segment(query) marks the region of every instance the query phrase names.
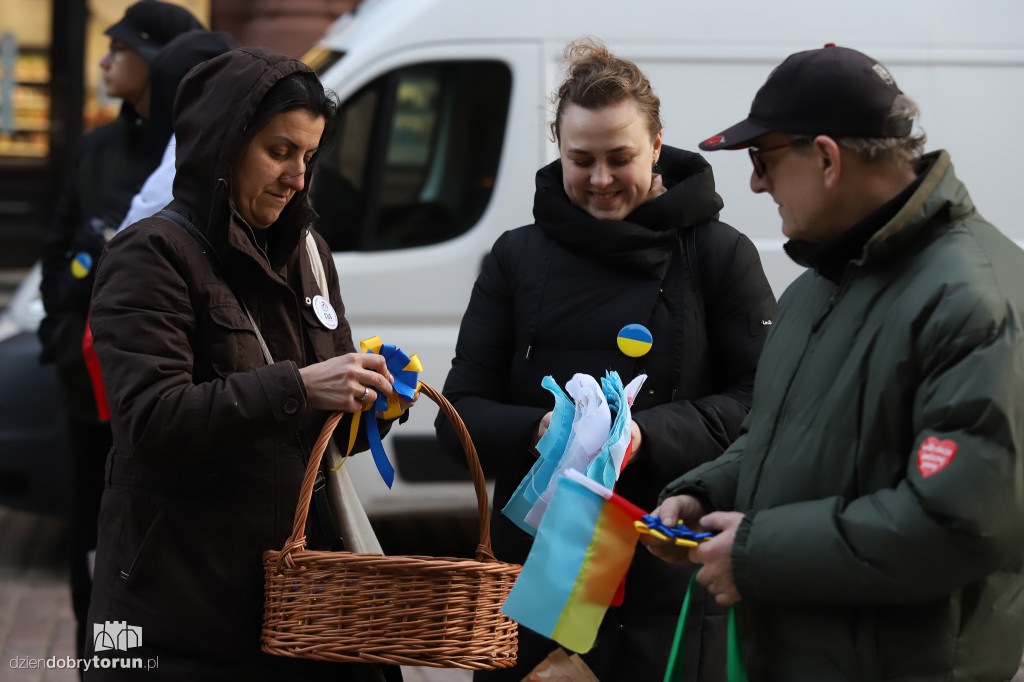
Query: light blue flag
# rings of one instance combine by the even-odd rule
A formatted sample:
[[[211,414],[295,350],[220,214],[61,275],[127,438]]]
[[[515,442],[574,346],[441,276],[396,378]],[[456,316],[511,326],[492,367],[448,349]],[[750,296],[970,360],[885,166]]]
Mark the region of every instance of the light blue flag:
[[[607,440],[601,450],[587,467],[585,476],[613,490],[630,443],[632,423],[630,406],[625,389],[617,372],[609,370],[601,382],[610,410],[614,416]],[[640,388],[638,384],[633,392]]]
[[[526,522],[525,518],[549,483],[556,469],[570,437],[575,411],[574,403],[559,386],[551,376],[545,376],[541,385],[553,394],[555,401],[550,425],[536,446],[539,456],[533,466],[501,512],[520,528],[532,536],[536,535],[537,529]]]

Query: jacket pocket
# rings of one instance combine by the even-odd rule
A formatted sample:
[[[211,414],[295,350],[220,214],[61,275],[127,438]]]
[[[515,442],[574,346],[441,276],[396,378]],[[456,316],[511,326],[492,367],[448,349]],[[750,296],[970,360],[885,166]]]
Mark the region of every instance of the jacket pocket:
[[[255,329],[243,310],[238,305],[224,304],[211,306],[208,310],[210,323],[208,332],[209,336],[205,345],[210,365],[219,376],[224,377],[237,372],[245,371],[267,364],[257,337]]]
[[[98,524],[99,535],[94,584],[94,592],[110,590],[115,593],[144,584],[152,579],[152,560],[159,544],[163,523],[162,504],[155,496],[136,493],[115,484],[106,490],[103,496]]]
[[[147,642],[213,659],[232,658],[256,653],[262,610],[262,569],[260,551],[272,547],[257,546],[250,523],[260,529],[265,523],[265,515],[259,507],[236,508],[220,499],[164,498],[153,521],[145,530],[135,552],[129,553],[133,538],[125,533],[123,559],[129,567],[121,576],[122,589],[114,594],[111,613],[133,625],[142,627]]]

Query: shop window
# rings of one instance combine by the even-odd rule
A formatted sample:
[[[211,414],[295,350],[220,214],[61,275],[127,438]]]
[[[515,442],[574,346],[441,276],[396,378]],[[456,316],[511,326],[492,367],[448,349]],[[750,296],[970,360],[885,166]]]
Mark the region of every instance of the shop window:
[[[0,157],[44,159],[48,156],[50,145],[50,73],[49,46],[45,44],[24,43],[19,40],[22,36],[16,31],[3,31],[0,35]]]
[[[490,200],[502,147],[512,78],[507,66],[495,61],[428,63],[403,68],[376,79],[349,98],[341,107],[336,143],[323,153],[311,189],[311,201],[321,217],[315,225],[335,251],[375,251],[415,247],[442,242],[467,232],[477,221]]]

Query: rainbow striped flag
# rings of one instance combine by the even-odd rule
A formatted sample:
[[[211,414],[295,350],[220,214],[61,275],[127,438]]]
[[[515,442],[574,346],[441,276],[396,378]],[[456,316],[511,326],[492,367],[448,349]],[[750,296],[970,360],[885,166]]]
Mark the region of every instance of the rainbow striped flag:
[[[575,470],[567,470],[560,479],[548,509],[541,521],[535,540],[519,577],[502,608],[502,612],[522,625],[557,642],[569,650],[582,653],[591,650],[607,607],[612,604],[630,564],[639,535],[633,524],[647,512]]]

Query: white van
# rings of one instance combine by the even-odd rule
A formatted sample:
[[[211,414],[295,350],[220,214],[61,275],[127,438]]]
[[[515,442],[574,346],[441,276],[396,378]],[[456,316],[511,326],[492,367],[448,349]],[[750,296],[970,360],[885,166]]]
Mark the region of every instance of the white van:
[[[347,312],[356,340],[375,335],[421,357],[424,380],[440,389],[450,366],[459,324],[484,255],[501,232],[531,222],[535,171],[558,155],[548,136],[549,97],[563,78],[562,51],[568,41],[587,35],[602,39],[614,53],[638,62],[661,97],[665,144],[695,150],[698,142],[746,116],[751,100],[771,69],[790,53],[832,42],[864,51],[887,65],[904,91],[920,103],[929,149],[947,148],[982,214],[1024,244],[1019,196],[1024,167],[1024,51],[1024,4],[1018,0],[863,0],[854,4],[809,0],[636,0],[632,2],[597,0],[363,0],[354,13],[340,17],[307,58],[342,101],[338,147],[318,171],[311,194],[322,217],[317,227],[333,246]],[[385,445],[399,473],[393,490],[388,491],[366,457],[351,460],[361,498],[371,514],[471,507],[474,497],[468,483],[445,483],[466,473],[438,448],[433,435],[434,408],[422,399],[406,425],[393,430]],[[744,152],[708,154],[726,205],[721,218],[752,237],[777,296],[801,270],[783,254],[778,214],[771,199],[749,191],[750,162]]]
[[[982,214],[1024,245],[1019,194],[1024,171],[1024,139],[1018,129],[1024,117],[1024,2],[1014,0],[863,0],[859,2],[716,0],[363,0],[354,12],[339,18],[307,58],[342,101],[338,147],[318,170],[311,196],[322,217],[317,226],[332,245],[355,341],[375,335],[421,357],[425,381],[440,389],[450,366],[459,324],[484,255],[502,231],[531,222],[535,171],[558,155],[548,136],[549,97],[563,78],[562,50],[568,41],[588,35],[602,39],[615,53],[639,62],[661,97],[665,144],[695,150],[699,141],[744,118],[754,95],[773,67],[791,53],[832,42],[862,50],[886,64],[904,91],[920,103],[929,149],[946,148]],[[386,488],[367,456],[349,462],[364,505],[372,515],[473,510],[475,499],[464,468],[437,448],[432,425],[436,410],[424,399],[384,443],[398,471],[393,491]],[[777,296],[801,270],[783,254],[778,214],[770,198],[749,192],[750,163],[742,151],[709,154],[725,204],[722,218],[753,238]],[[25,364],[21,347],[6,338],[33,333],[43,313],[38,294],[38,270],[33,270],[0,320],[0,368],[18,367],[38,374],[22,383],[39,389],[48,368]],[[24,459],[16,448],[0,451],[0,475],[5,469],[3,458]],[[23,429],[23,420],[10,409],[13,429]],[[16,391],[10,400],[26,402]]]

